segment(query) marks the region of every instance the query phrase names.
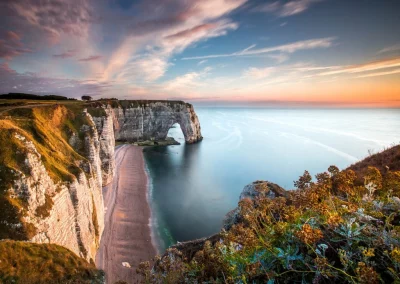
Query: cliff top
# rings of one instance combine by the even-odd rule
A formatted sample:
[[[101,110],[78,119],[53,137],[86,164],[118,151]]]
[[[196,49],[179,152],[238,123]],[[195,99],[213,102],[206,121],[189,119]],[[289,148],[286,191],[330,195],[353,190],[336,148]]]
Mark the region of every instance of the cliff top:
[[[102,110],[102,106],[109,105],[114,108],[120,107],[124,109],[131,108],[143,107],[147,105],[158,103],[166,104],[170,106],[185,105],[188,107],[192,107],[192,105],[183,101],[175,100],[121,100],[110,98],[112,99],[102,99],[90,101],[83,101],[68,99],[63,97],[60,99],[56,98],[59,96],[43,96],[45,97],[34,96],[30,97],[18,96],[0,95],[0,117],[6,115],[9,110],[20,108],[31,108],[55,105],[62,105],[73,111],[81,111],[85,108],[87,108],[89,113],[95,116],[102,116],[106,114]]]

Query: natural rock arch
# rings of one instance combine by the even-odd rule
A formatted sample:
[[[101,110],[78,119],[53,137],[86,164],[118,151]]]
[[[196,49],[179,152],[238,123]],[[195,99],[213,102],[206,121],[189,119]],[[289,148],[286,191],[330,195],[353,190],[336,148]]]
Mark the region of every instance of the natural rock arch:
[[[121,141],[165,140],[169,130],[173,124],[178,123],[184,135],[186,143],[194,143],[202,140],[200,124],[197,116],[192,105],[184,102],[172,102],[165,101],[161,102],[150,102],[136,107],[116,108],[112,108],[115,117],[114,124],[115,140]]]

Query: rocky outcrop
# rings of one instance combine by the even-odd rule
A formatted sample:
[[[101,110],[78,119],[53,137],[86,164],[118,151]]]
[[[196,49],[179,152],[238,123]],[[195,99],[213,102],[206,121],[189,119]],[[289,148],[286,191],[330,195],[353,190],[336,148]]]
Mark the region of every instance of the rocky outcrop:
[[[192,105],[184,102],[156,101],[143,101],[139,103],[136,101],[126,101],[125,105],[115,105],[111,108],[106,106],[107,110],[111,109],[113,114],[114,121],[115,139],[118,141],[127,141],[131,142],[149,140],[165,140],[169,129],[177,122],[180,126],[185,138],[186,143],[194,143],[202,140],[200,123]]]
[[[278,185],[277,184],[266,181],[258,180],[244,187],[244,188],[239,198],[239,200],[241,200],[247,198],[253,199],[257,197],[265,197],[269,198],[282,197],[286,197],[287,195],[287,191]]]
[[[240,201],[247,198],[252,199],[263,197],[264,198],[287,197],[288,193],[285,189],[276,184],[271,182],[258,180],[244,187],[244,188],[239,198],[239,202]],[[234,224],[239,223],[241,219],[239,207],[234,209],[226,214],[223,224],[225,230],[229,230]]]

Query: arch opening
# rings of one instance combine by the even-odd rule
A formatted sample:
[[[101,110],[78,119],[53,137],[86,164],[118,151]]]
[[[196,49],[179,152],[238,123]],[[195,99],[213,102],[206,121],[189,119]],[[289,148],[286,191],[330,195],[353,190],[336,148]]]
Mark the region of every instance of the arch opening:
[[[167,133],[166,140],[172,144],[174,141],[176,145],[183,144],[185,143],[185,137],[180,124],[178,123],[174,123],[169,129]]]

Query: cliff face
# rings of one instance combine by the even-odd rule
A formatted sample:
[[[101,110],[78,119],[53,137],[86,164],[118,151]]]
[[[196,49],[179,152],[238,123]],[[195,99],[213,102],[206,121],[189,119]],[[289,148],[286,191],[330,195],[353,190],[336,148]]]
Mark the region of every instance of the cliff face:
[[[102,194],[103,181],[111,180],[113,172],[113,159],[114,141],[113,132],[109,133],[108,120],[104,118],[102,131],[98,131],[91,114],[81,110],[77,113],[73,113],[61,106],[32,109],[29,132],[20,125],[18,115],[12,116],[6,121],[13,147],[8,158],[3,156],[2,166],[3,174],[11,173],[14,175],[3,186],[1,194],[2,201],[7,203],[11,212],[4,212],[0,213],[1,238],[11,238],[25,240],[40,243],[55,243],[65,247],[88,260],[95,259],[96,253],[104,226],[104,208]],[[9,159],[16,153],[20,155],[13,160]],[[57,125],[50,123],[53,119],[57,120]],[[53,136],[54,140],[45,135]],[[2,132],[7,130],[3,128]]]
[[[165,140],[168,132],[174,123],[179,123],[185,138],[186,143],[194,143],[202,140],[200,124],[197,116],[192,105],[183,102],[153,101],[143,102],[139,103],[135,101],[126,101],[124,105],[120,104],[106,107],[113,113],[115,134],[116,141],[123,141]]]
[[[127,141],[162,140],[166,138],[169,129],[175,122],[180,124],[187,143],[193,143],[202,139],[199,122],[192,106],[183,102],[128,101],[117,102],[105,102],[85,104],[79,102],[72,104],[43,106],[10,110],[6,116],[0,117],[0,149],[8,149],[8,151],[0,151],[0,209],[0,239],[28,240],[39,243],[54,243],[65,247],[88,260],[94,259],[104,227],[104,209],[102,193],[102,187],[112,181],[115,169],[114,152],[115,140]]]

